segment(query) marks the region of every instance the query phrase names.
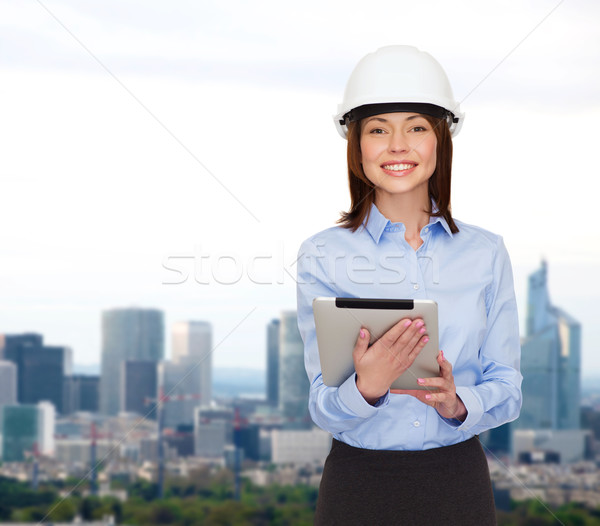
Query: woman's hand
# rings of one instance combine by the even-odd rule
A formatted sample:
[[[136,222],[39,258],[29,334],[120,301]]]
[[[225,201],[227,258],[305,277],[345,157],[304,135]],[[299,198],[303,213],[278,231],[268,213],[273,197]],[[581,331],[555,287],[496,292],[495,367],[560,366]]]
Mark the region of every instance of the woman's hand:
[[[424,403],[435,408],[442,417],[449,419],[457,419],[460,421],[465,421],[467,415],[467,411],[461,399],[457,396],[452,371],[452,365],[446,360],[442,351],[440,351],[437,358],[438,363],[440,367],[440,376],[431,378],[418,379],[418,384],[432,389],[422,390],[391,390],[390,393],[401,394],[407,394],[415,397]]]
[[[369,348],[369,334],[366,328],[361,329],[358,340],[353,351],[353,358],[356,375],[356,383],[359,391],[368,403],[374,404],[387,392],[394,380],[408,369],[429,339],[426,334],[426,329],[422,319],[402,319],[373,344]]]

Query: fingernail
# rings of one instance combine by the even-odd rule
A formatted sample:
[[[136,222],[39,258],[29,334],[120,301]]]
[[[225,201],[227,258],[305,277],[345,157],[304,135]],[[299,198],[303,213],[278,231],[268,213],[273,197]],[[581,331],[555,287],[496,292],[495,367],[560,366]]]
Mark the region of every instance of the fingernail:
[[[365,332],[362,328],[360,331],[360,337],[363,338],[365,337]]]
[[[415,327],[416,326],[418,328],[422,327],[424,324],[424,322],[420,320],[416,323]]]
[[[424,334],[426,332],[426,328],[424,327],[420,329],[419,333]]]
[[[409,327],[412,323],[412,321],[411,320],[407,320],[404,324],[405,327]]]
[[[431,396],[432,395],[429,394],[425,395],[425,399],[428,400],[432,399],[431,398]]]
[[[417,380],[418,384],[422,384],[420,385],[424,384],[424,379],[422,378],[418,378]]]
[[[445,361],[445,357],[443,352],[441,349],[440,351],[442,359],[443,360]]]
[[[426,343],[429,341],[429,336],[428,338],[427,336],[423,338],[423,342]]]

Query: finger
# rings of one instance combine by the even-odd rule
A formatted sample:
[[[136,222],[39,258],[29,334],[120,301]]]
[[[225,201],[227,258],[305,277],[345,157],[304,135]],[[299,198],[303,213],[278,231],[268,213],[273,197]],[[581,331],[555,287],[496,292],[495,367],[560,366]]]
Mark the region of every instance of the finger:
[[[404,336],[400,338],[398,342],[398,346],[404,344],[408,350],[409,354],[413,352],[417,351],[417,354],[422,349],[429,340],[426,330],[425,326],[421,320],[419,320],[407,332],[406,337],[411,339],[404,341]],[[412,332],[412,335],[408,332]]]
[[[449,401],[449,396],[447,393],[431,392],[424,393],[425,403],[432,404],[439,403],[443,403]]]
[[[410,353],[422,337],[428,333],[423,320],[417,319],[410,323],[412,324],[406,326],[406,330],[404,332],[394,343],[395,350],[399,350],[401,348],[407,348]]]
[[[434,389],[438,389],[447,391],[452,390],[452,383],[445,378],[439,377],[433,377],[431,378],[418,378],[417,383],[422,386]]]
[[[403,394],[412,396],[416,396],[417,394],[422,393],[422,390],[418,390],[414,389],[415,390],[409,389],[390,389],[390,393],[395,394]]]
[[[425,394],[425,403],[430,404],[443,404],[447,407],[454,405],[456,405],[456,396],[446,392],[430,392]]]
[[[396,341],[403,335],[412,324],[412,320],[405,318],[397,323],[386,332],[380,339],[383,345],[387,348],[391,348]]]
[[[440,367],[440,375],[446,378],[451,378],[453,369],[451,363],[445,359],[444,353],[441,349],[437,360]]]
[[[425,398],[428,393],[428,390],[409,390],[395,389],[391,389],[389,393],[396,394],[404,394],[412,396],[422,402],[428,405],[432,405],[433,402]]]
[[[370,334],[366,328],[361,328],[354,348],[353,353],[355,355],[355,359],[360,360],[364,355],[368,349],[369,342],[370,338]]]

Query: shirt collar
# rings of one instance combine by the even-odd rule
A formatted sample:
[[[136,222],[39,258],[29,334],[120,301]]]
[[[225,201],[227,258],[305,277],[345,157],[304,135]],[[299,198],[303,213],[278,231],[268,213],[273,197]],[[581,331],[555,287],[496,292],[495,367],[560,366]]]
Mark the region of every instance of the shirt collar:
[[[375,242],[378,244],[382,234],[387,226],[392,224],[378,209],[374,203],[372,203],[368,219],[363,221],[363,226],[369,233]],[[431,216],[428,224],[432,225],[439,223],[449,236],[453,238],[453,234],[445,218],[441,217]],[[436,205],[432,201],[432,207],[433,213],[437,211]]]
[[[428,224],[432,225],[438,223],[441,225],[448,235],[452,238],[454,234],[453,233],[450,228],[445,218],[440,216],[439,217],[431,216],[430,219],[430,223]]]
[[[363,225],[369,233],[377,245],[386,226],[391,223],[385,216],[384,217],[373,202],[368,215],[368,221],[366,218],[363,222]]]

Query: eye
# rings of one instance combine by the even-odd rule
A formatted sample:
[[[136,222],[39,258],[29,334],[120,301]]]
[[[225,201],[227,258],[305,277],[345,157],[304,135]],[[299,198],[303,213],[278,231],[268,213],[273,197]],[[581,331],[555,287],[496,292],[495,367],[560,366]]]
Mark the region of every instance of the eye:
[[[385,131],[381,128],[373,128],[367,133],[374,134],[383,134],[384,132]]]
[[[419,132],[427,131],[425,126],[418,125],[414,127],[413,126],[412,131]]]

